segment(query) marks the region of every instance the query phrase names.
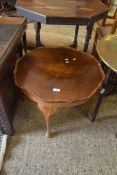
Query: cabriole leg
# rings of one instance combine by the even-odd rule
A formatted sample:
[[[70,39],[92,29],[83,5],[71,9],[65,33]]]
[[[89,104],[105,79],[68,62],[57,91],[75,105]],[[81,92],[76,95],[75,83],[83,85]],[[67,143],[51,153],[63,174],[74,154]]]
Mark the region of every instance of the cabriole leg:
[[[43,114],[45,119],[47,130],[46,136],[49,138],[53,135],[51,133],[50,122],[50,118],[52,115],[56,110],[56,108],[55,108],[51,106],[51,107],[45,104],[44,105],[39,103],[38,106],[41,111]]]

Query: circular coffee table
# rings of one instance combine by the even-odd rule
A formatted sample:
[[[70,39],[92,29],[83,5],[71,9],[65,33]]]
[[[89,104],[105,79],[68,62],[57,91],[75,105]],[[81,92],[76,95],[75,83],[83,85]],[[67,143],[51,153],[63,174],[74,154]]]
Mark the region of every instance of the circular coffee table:
[[[22,91],[31,99],[37,103],[39,108],[44,115],[46,123],[47,129],[47,136],[49,137],[51,136],[50,125],[49,121],[50,117],[57,109],[61,108],[77,106],[85,102],[91,98],[97,91],[100,87],[104,79],[104,74],[102,70],[100,65],[94,57],[90,55],[76,50],[71,48],[57,47],[55,48],[40,48],[32,50],[31,52],[24,56],[19,60],[17,61],[14,72],[15,80],[16,85],[21,88]]]

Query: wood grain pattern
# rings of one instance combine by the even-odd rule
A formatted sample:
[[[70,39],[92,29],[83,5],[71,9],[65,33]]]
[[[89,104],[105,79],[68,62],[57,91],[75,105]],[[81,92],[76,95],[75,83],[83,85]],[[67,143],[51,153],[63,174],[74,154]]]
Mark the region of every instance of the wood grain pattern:
[[[3,16],[5,17],[0,17],[0,23],[4,23],[7,24],[5,23],[10,24],[26,24],[26,18],[22,17],[17,18],[19,17],[7,17]]]
[[[21,8],[28,9],[26,10],[32,11],[41,15],[48,17],[71,18],[92,18],[92,17],[100,14],[103,13],[109,9],[99,0],[91,0],[93,1],[87,0],[51,0],[18,0],[16,4],[16,7]]]
[[[85,102],[93,96],[97,91],[101,85],[104,79],[104,74],[102,70],[100,65],[94,57],[88,54],[69,48],[60,47],[56,48],[43,48],[35,49],[26,55],[21,59],[17,63],[14,70],[15,82],[18,87],[20,87],[25,94],[34,101],[38,103],[38,106],[43,113],[46,121],[47,131],[47,135],[50,136],[50,132],[49,121],[50,117],[58,108],[71,107],[76,106]]]
[[[83,51],[87,52],[89,42],[92,32],[94,23],[99,20],[105,18],[108,12],[109,8],[103,3],[99,0],[91,0],[93,1],[87,0],[38,0],[18,0],[16,4],[17,13],[20,15],[27,17],[27,19],[35,21],[37,24],[35,25],[36,37],[36,46],[39,47],[43,45],[40,40],[40,35],[41,23],[47,24],[58,25],[76,25],[75,33],[73,42],[72,47],[77,48],[78,30],[79,26],[82,25],[88,26],[87,27],[86,31],[87,30],[86,34],[84,47]]]

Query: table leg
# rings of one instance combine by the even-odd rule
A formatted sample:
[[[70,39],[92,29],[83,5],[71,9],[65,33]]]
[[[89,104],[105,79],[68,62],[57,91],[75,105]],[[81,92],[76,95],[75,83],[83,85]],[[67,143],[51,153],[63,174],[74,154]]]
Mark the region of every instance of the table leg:
[[[93,45],[92,50],[92,56],[93,54],[96,58],[97,53],[96,50],[96,46],[98,38],[98,33],[96,29],[96,32]]]
[[[104,96],[105,96],[106,90],[108,88],[109,78],[111,74],[111,70],[109,68],[108,70],[105,81],[104,82],[103,86],[101,90],[98,98],[93,112],[91,113],[91,117],[90,117],[92,122],[94,122],[96,118],[96,116],[99,110],[101,104]]]
[[[106,22],[107,17],[104,17],[102,21],[102,27],[104,27]]]
[[[41,24],[40,22],[35,22],[34,25],[36,33],[36,47],[40,47],[43,46],[43,45],[40,40],[40,36]]]
[[[85,40],[84,49],[84,50],[82,51],[87,52],[88,47],[89,43],[89,41],[91,37],[92,32],[94,23],[89,23],[87,26],[87,32]]]
[[[38,106],[41,111],[44,115],[45,120],[47,129],[46,137],[49,137],[50,139],[51,135],[50,122],[50,118],[53,113],[58,109],[51,106],[50,108],[47,104],[39,103],[38,102]]]
[[[73,45],[72,43],[71,47],[76,48],[77,48],[78,42],[77,44],[78,33],[79,29],[79,25],[76,25],[74,38]]]
[[[26,55],[27,52],[27,43],[26,32],[25,32],[22,39],[23,39],[23,48]]]
[[[20,58],[21,57],[23,56],[23,46],[21,41],[18,48],[18,52]]]

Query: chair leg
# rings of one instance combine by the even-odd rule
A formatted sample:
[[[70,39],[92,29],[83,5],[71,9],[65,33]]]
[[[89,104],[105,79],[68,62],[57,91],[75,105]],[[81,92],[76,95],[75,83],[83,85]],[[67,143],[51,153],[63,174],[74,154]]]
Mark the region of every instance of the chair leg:
[[[96,56],[96,45],[98,38],[98,34],[96,29],[96,32],[93,45],[92,51],[92,55]]]
[[[104,27],[106,22],[106,16],[102,21],[102,27]]]
[[[22,38],[23,42],[23,48],[26,55],[27,52],[27,43],[26,32],[25,32]]]
[[[90,114],[90,118],[93,123],[95,120],[100,107],[104,96],[105,89],[102,89],[100,92],[98,99],[95,106],[94,111]]]
[[[22,57],[23,55],[23,49],[22,42],[20,42],[18,49],[18,53],[19,57]]]
[[[71,46],[71,47],[76,48],[77,48],[78,44],[77,41],[79,28],[79,25],[76,25],[75,31],[74,40]]]

